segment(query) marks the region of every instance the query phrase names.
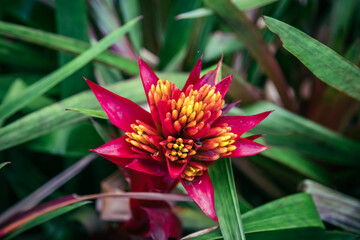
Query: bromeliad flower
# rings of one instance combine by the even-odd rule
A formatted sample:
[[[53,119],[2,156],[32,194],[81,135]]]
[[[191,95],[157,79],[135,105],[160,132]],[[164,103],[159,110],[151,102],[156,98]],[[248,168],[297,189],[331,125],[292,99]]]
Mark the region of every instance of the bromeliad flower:
[[[140,74],[150,108],[150,114],[132,101],[117,95],[101,87],[90,81],[88,83],[112,123],[126,132],[126,136],[111,141],[93,151],[122,167],[157,176],[170,176],[172,180],[172,185],[180,181],[193,199],[204,212],[213,219],[217,220],[214,205],[213,187],[207,169],[214,162],[223,157],[240,157],[253,155],[261,152],[269,148],[252,141],[261,135],[244,138],[240,136],[269,116],[270,111],[251,116],[222,116],[229,109],[224,108],[224,97],[231,83],[232,75],[217,83],[221,62],[218,63],[217,67],[200,78],[202,60],[200,59],[191,72],[182,90],[178,88],[171,82],[167,80],[160,80],[147,64],[139,58]]]

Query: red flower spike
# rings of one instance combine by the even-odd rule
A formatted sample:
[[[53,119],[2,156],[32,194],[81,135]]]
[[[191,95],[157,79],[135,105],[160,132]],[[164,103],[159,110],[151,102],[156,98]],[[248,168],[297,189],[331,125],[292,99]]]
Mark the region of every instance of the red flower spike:
[[[242,134],[258,124],[268,116],[271,112],[266,112],[251,116],[228,117],[222,115],[224,111],[228,111],[233,105],[223,109],[225,103],[224,97],[231,83],[232,75],[217,83],[222,62],[222,58],[215,69],[207,73],[200,79],[201,59],[196,64],[182,90],[178,89],[174,84],[166,80],[159,80],[150,68],[139,58],[140,73],[151,111],[151,115],[130,101],[124,99],[92,83],[89,84],[112,122],[126,131],[126,136],[110,142],[94,151],[122,167],[145,173],[162,178],[168,177],[173,184],[181,181],[189,194],[204,212],[213,219],[217,220],[214,208],[213,189],[207,170],[209,166],[222,157],[254,155],[269,148],[252,141],[261,135],[252,136],[247,138],[240,138]],[[157,189],[162,185],[167,183],[157,181]],[[149,182],[149,188],[153,188]]]

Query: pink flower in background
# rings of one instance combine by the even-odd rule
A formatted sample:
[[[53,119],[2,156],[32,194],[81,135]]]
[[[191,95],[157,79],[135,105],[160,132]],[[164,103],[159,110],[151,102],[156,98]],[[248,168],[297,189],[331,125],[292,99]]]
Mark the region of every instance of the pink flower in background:
[[[146,111],[132,101],[117,95],[97,85],[91,81],[87,81],[89,85],[112,123],[126,132],[126,136],[111,141],[93,150],[97,153],[121,167],[156,176],[169,178],[170,184],[158,183],[154,190],[163,188],[159,185],[165,184],[165,188],[172,189],[174,185],[180,181],[188,192],[191,197],[208,216],[217,221],[214,205],[214,195],[211,181],[207,169],[213,163],[223,157],[240,157],[254,155],[269,148],[253,141],[261,135],[242,138],[243,133],[254,127],[268,116],[271,112],[266,112],[250,116],[224,116],[224,97],[230,85],[232,78],[231,74],[217,84],[221,60],[215,69],[207,73],[200,78],[201,64],[201,58],[191,72],[182,90],[170,81],[166,80],[160,80],[147,64],[139,58],[140,74],[150,108],[151,113]]]

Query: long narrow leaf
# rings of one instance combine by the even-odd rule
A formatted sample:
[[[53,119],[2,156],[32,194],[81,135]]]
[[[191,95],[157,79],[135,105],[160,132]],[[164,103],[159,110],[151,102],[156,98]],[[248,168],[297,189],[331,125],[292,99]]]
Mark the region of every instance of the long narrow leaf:
[[[270,117],[266,119],[258,126],[251,130],[253,134],[267,134],[264,138],[267,144],[271,146],[288,147],[292,149],[291,151],[296,150],[308,156],[314,157],[325,162],[339,165],[356,166],[360,166],[360,161],[358,161],[360,153],[360,143],[346,138],[337,133],[325,128],[322,126],[311,121],[268,102],[258,102],[243,108],[245,115],[257,114],[257,113],[271,110],[275,110]],[[241,112],[235,108],[229,113],[237,115]],[[265,156],[267,151],[263,152]]]
[[[325,228],[322,222],[312,199],[310,195],[301,193],[286,197],[271,202],[249,211],[243,215],[244,228],[246,233],[266,231],[295,228],[312,227]]]
[[[63,36],[56,34],[50,33],[40,30],[5,22],[0,21],[0,35],[9,36],[7,37],[16,38],[36,44],[49,48],[57,50],[65,51],[73,54],[78,55],[90,48],[91,46],[90,44],[83,41]],[[115,54],[110,51],[104,51],[104,52],[95,57],[93,60],[115,68],[132,75],[138,74],[138,70],[137,63],[131,59]]]
[[[87,15],[86,8],[86,0],[79,0],[75,1],[71,0],[55,0],[56,8],[56,18],[57,32],[62,35],[74,38],[89,43],[89,28]],[[89,63],[74,73],[72,77],[69,77],[61,82],[61,97],[63,98],[67,97],[84,90],[87,88],[87,84],[82,81],[73,81],[73,79],[79,79],[83,76],[89,76],[92,71],[91,65]],[[75,57],[71,55],[60,51],[58,54],[58,62],[59,66],[63,66]]]
[[[233,1],[229,0],[203,0],[206,6],[215,12],[221,20],[222,19],[233,30],[244,44],[250,53],[256,60],[261,68],[263,69],[265,74],[274,82],[284,106],[288,109],[293,110],[295,109],[295,103],[294,99],[291,95],[287,83],[280,67],[269,47],[262,36],[260,30],[249,20],[245,14],[236,7]]]
[[[271,231],[289,231],[308,228],[309,229],[324,229],[324,226],[321,220],[310,195],[301,193],[282,198],[271,202],[249,211],[242,215],[246,239],[259,233],[267,233]],[[199,234],[191,235],[185,239],[194,239],[198,240],[203,239],[222,239],[222,235],[220,229],[212,229]]]
[[[239,9],[243,11],[244,11],[256,8],[262,7],[274,2],[279,1],[277,0],[232,0],[233,4]]]
[[[95,199],[109,197],[130,198],[148,200],[154,200],[177,201],[193,201],[189,196],[182,194],[161,193],[143,192],[126,192],[124,193],[104,193],[81,196],[73,195],[64,197],[57,199],[51,201],[38,206],[18,216],[10,222],[0,228],[0,237],[1,237],[15,231],[21,227],[37,218],[67,206],[78,203]]]
[[[110,46],[121,36],[128,32],[141,18],[136,18],[107,36],[91,48],[67,64],[55,71],[41,79],[37,82],[26,89],[18,98],[8,102],[0,106],[0,121],[2,121],[20,109],[25,106],[30,102],[43,94],[69,76],[77,70],[85,65],[92,60],[92,59],[105,50]]]
[[[10,208],[0,215],[0,224],[1,224],[8,219],[16,214],[27,210],[35,206],[45,198],[51,194],[65,183],[75,176],[83,169],[92,161],[97,157],[94,153],[83,158],[74,164],[46,183],[31,194]]]
[[[78,112],[90,117],[100,118],[105,119],[109,119],[105,112],[102,110],[83,109],[75,108],[70,108],[65,110],[68,110]]]
[[[270,17],[264,17],[265,22],[271,31],[278,34],[283,43],[284,48],[296,57],[312,72],[321,80],[333,87],[343,92],[356,99],[360,100],[360,69],[355,65],[351,63],[331,49],[297,29],[285,23]]]
[[[64,214],[82,206],[86,204],[90,203],[90,201],[83,201],[85,202],[80,202],[69,205],[44,214],[39,216],[28,222],[24,225],[19,228],[11,234],[5,238],[4,239],[4,240],[8,240],[12,239],[23,232],[48,221],[54,218]],[[0,235],[1,237],[1,232]]]
[[[65,111],[65,109],[72,108],[95,109],[101,109],[99,104],[96,98],[92,92],[88,90],[73,96],[32,113],[0,129],[0,151],[46,134],[51,132],[77,123],[84,120],[89,117],[73,111]],[[109,88],[112,91],[135,102],[139,102],[147,100],[142,87],[140,78],[138,78],[131,81],[122,81],[105,87]],[[182,87],[186,80],[188,75],[181,73],[165,73],[167,74],[156,73],[162,79],[171,79],[177,86]],[[128,89],[133,89],[132,91],[128,91]]]
[[[239,208],[237,196],[232,169],[231,162],[230,158],[226,158],[219,161],[212,166],[209,170],[210,175],[213,183],[215,200],[215,207],[218,218],[221,231],[224,239],[239,239],[237,240],[245,239],[245,235],[243,226],[241,218],[240,208]]]
[[[246,234],[247,240],[265,240],[263,239],[270,240],[302,240],[306,239],[317,240],[357,240],[358,236],[351,234],[338,231],[326,231],[321,229],[313,228],[301,228],[297,229],[282,230],[259,232]],[[202,232],[198,232],[194,234],[189,235],[181,239],[183,240],[214,240],[223,239],[219,230],[206,229]]]

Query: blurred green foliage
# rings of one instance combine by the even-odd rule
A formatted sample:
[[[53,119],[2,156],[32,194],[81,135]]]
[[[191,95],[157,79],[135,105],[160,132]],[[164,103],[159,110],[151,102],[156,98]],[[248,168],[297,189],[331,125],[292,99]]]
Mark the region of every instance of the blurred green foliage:
[[[360,2],[356,0],[341,1],[331,0],[256,0],[86,0],[0,0],[0,120],[0,213],[5,211],[80,159],[89,154],[88,149],[102,145],[104,136],[115,138],[122,134],[105,119],[94,118],[91,122],[88,115],[102,114],[93,110],[102,110],[93,95],[87,88],[83,76],[106,86],[113,91],[140,104],[146,100],[138,75],[137,60],[138,53],[164,79],[170,80],[181,86],[187,78],[188,72],[203,54],[203,69],[214,66],[220,57],[224,55],[223,77],[233,72],[234,78],[226,99],[227,103],[243,100],[230,114],[254,114],[268,110],[276,110],[261,124],[252,130],[252,134],[268,134],[260,141],[273,148],[260,155],[232,160],[236,190],[232,183],[228,193],[234,198],[238,190],[240,206],[249,206],[248,212],[242,216],[247,239],[297,239],[355,239],[354,235],[347,233],[338,224],[325,225],[330,232],[324,230],[310,197],[304,194],[283,197],[298,192],[298,185],[306,179],[313,179],[354,197],[360,198],[359,158],[360,140],[360,106],[359,101],[360,77],[360,14]],[[59,217],[19,235],[27,239],[72,239],[98,237],[105,239],[116,230],[116,225],[100,221],[94,207],[83,207]],[[74,193],[87,194],[100,192],[100,182],[118,168],[104,159],[98,158],[43,200],[47,200]],[[107,51],[96,50],[79,64],[64,70],[64,66],[112,32],[139,15],[143,16],[142,20],[114,38],[115,43]],[[197,220],[205,216],[190,204],[185,204],[180,215],[186,221],[190,214]],[[198,228],[185,224],[184,233],[190,233],[212,225],[205,222]],[[220,239],[222,233],[218,230],[195,239]],[[289,210],[292,199],[303,200],[302,208]],[[274,223],[273,228],[264,229],[261,220]],[[360,216],[355,215],[353,219],[346,217],[347,221],[359,222]],[[294,228],[280,228],[281,223],[293,224]],[[81,111],[64,111],[69,108],[77,108]],[[308,221],[297,222],[299,216]],[[272,220],[270,214],[275,214],[278,218]],[[257,230],[249,234],[251,226]],[[219,182],[227,180],[217,176]],[[4,167],[5,161],[13,164]],[[260,207],[250,210],[254,205]]]

